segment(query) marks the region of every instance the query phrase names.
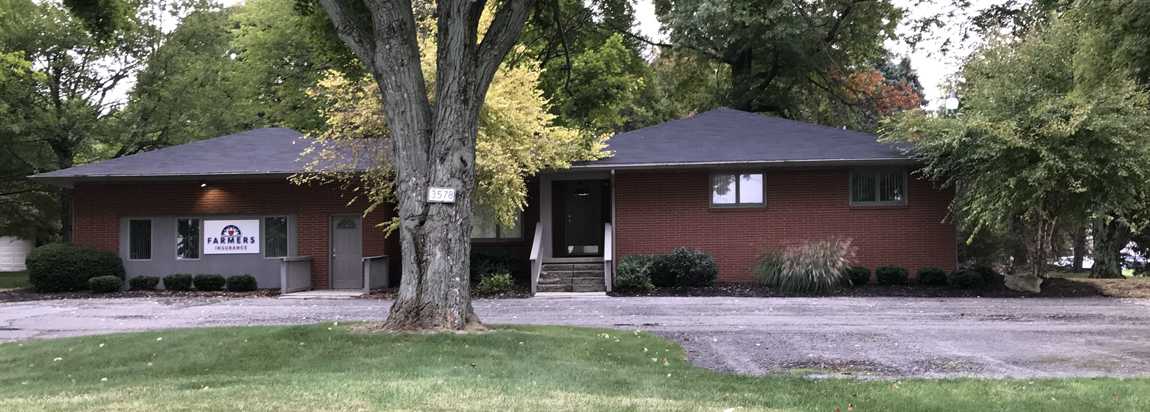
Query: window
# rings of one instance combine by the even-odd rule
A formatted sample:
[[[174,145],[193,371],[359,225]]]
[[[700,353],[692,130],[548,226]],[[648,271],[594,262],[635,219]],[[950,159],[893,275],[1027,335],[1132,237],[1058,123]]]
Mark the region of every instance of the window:
[[[177,259],[200,259],[200,220],[193,218],[184,218],[182,219],[177,219],[176,256]]]
[[[129,220],[129,260],[149,260],[151,257],[151,220]]]
[[[493,239],[506,240],[517,240],[522,239],[523,234],[522,223],[522,216],[518,217],[513,225],[507,226],[500,224],[492,209],[476,206],[473,210],[471,223],[472,223],[471,239],[476,239],[495,240]]]
[[[264,237],[263,241],[265,250],[265,257],[284,257],[288,256],[288,221],[287,217],[281,216],[276,217],[264,217]]]
[[[906,172],[900,169],[894,170],[889,169],[883,170],[872,170],[865,169],[852,171],[850,179],[850,204],[855,205],[903,205],[906,201]]]
[[[755,206],[762,206],[764,202],[764,175],[760,173],[744,173],[740,174],[713,174],[711,181],[711,206],[722,207]]]

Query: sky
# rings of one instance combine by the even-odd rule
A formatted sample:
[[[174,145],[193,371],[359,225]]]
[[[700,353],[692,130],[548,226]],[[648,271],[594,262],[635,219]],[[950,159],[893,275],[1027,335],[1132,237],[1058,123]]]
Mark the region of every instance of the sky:
[[[971,8],[958,12],[947,26],[913,48],[899,41],[887,41],[886,47],[901,56],[909,56],[913,67],[918,74],[928,102],[927,107],[934,109],[943,103],[948,82],[961,66],[961,61],[980,45],[980,39],[969,39],[956,48],[945,54],[938,52],[946,38],[954,38],[960,30],[959,24],[966,21],[968,17],[993,4],[1002,3],[1004,0],[971,0]],[[941,12],[948,0],[892,0],[895,5],[908,11],[903,24],[899,29],[899,34],[909,33],[909,27],[904,22]],[[652,0],[634,0],[639,33],[651,39],[661,39],[660,24],[656,18]],[[244,0],[222,0],[223,5],[241,4]]]

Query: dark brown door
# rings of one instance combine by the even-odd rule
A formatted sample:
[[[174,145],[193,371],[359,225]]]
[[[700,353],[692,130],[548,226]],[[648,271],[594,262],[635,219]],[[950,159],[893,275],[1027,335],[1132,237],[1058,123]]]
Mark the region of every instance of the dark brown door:
[[[553,249],[555,257],[590,257],[603,255],[603,237],[604,223],[610,222],[609,193],[609,182],[605,180],[578,180],[576,181],[554,181],[553,186]]]

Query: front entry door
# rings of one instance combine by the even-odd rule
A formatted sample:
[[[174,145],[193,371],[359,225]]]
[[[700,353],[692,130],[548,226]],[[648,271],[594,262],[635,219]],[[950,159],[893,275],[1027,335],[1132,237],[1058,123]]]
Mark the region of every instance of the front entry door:
[[[555,181],[553,185],[553,252],[556,257],[586,257],[603,256],[604,224],[610,221],[609,192],[609,180],[578,180],[576,181]]]
[[[331,279],[331,289],[363,289],[362,256],[362,231],[361,227],[362,221],[359,216],[349,215],[345,216],[332,216],[330,225]]]

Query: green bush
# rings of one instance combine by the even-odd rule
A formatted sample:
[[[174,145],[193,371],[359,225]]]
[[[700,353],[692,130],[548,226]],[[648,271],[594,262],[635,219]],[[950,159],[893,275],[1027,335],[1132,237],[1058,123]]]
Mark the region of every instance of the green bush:
[[[622,291],[646,291],[654,288],[650,275],[652,263],[654,259],[652,256],[636,255],[622,257],[616,268],[615,281],[615,290]]]
[[[121,259],[113,253],[78,247],[61,243],[42,246],[33,250],[26,258],[29,280],[34,290],[41,292],[62,292],[83,290],[89,288],[89,278],[103,276],[114,276],[122,279],[125,273]]]
[[[672,254],[655,256],[651,265],[651,281],[655,286],[666,287],[693,287],[712,286],[718,275],[718,270],[712,257],[704,252],[683,247],[673,249]]]
[[[847,276],[852,286],[857,287],[864,286],[870,283],[871,273],[870,269],[862,266],[853,266],[846,269]]]
[[[850,240],[823,240],[808,242],[801,246],[789,248],[784,252],[772,251],[765,253],[756,267],[756,276],[761,283],[768,287],[785,293],[816,294],[828,293],[837,289],[846,283],[849,264],[854,252]]]
[[[147,276],[136,276],[128,279],[130,290],[155,290],[161,280],[157,277]]]
[[[470,257],[470,271],[472,282],[478,282],[486,276],[491,274],[502,273],[511,273],[516,267],[516,259],[507,252],[500,250],[486,250],[478,251],[473,248]]]
[[[958,270],[948,275],[947,280],[948,284],[952,287],[960,289],[982,289],[986,284],[984,274],[974,270],[966,269],[964,270]]]
[[[93,277],[88,280],[89,287],[93,293],[111,293],[120,291],[122,287],[123,281],[120,277],[107,275],[105,276],[101,276]]]
[[[203,291],[222,291],[226,284],[226,280],[223,275],[215,274],[201,274],[194,276],[193,283],[196,290]]]
[[[881,285],[900,285],[908,283],[908,273],[905,268],[893,266],[884,266],[875,268],[876,281]]]
[[[979,265],[969,269],[980,274],[983,279],[983,287],[1003,284],[1004,280],[1003,276],[992,267],[983,265]]]
[[[917,274],[919,282],[925,285],[934,286],[945,286],[948,282],[947,277],[947,273],[945,270],[935,267],[925,267],[920,269]]]
[[[243,275],[235,275],[227,277],[225,286],[228,291],[235,292],[248,292],[257,290],[257,281],[255,277],[251,275],[245,274]]]
[[[514,282],[512,276],[508,273],[493,273],[483,277],[474,290],[479,294],[490,295],[509,292],[514,289]]]
[[[188,291],[192,289],[193,280],[193,276],[189,274],[173,274],[163,278],[163,285],[166,290],[175,291]]]

